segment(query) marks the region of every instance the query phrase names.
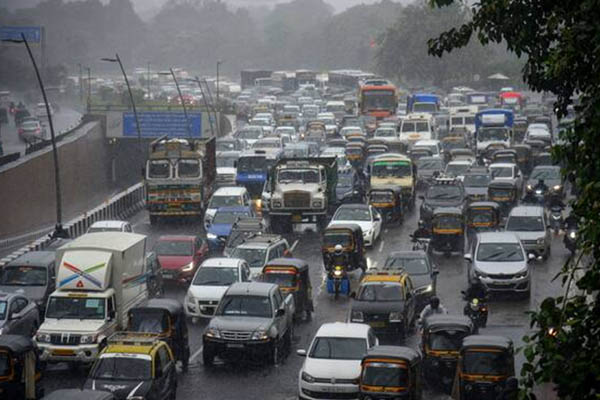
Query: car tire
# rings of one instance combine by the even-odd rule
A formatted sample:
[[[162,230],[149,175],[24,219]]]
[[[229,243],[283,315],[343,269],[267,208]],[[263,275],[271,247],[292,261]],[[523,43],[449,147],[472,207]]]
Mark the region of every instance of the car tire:
[[[215,355],[210,351],[205,348],[204,347],[203,354],[203,363],[205,367],[212,367],[214,364],[214,359]]]
[[[273,366],[279,365],[279,364],[281,360],[280,341],[277,337],[277,339],[274,339],[269,352],[269,361]]]

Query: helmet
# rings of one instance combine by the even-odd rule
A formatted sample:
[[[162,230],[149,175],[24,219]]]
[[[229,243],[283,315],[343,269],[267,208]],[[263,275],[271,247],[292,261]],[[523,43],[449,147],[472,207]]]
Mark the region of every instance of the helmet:
[[[336,255],[340,255],[342,253],[343,249],[342,245],[338,244],[334,247],[334,251]]]
[[[419,220],[418,222],[418,226],[420,229],[424,228],[425,224],[423,220]]]
[[[432,309],[437,309],[439,307],[440,303],[440,301],[438,297],[434,296],[430,299],[430,305]]]

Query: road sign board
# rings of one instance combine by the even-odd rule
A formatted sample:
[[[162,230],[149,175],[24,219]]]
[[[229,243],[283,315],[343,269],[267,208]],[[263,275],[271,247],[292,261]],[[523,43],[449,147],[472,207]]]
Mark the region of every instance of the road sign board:
[[[191,134],[192,137],[200,138],[202,135],[202,112],[188,112],[188,117],[190,126],[190,134],[186,127],[186,120],[183,112],[153,111],[145,111],[143,112],[138,112],[141,134],[142,137],[159,137],[165,135],[169,135],[169,137],[187,137]],[[137,137],[136,121],[133,112],[125,112],[123,115],[123,137]]]
[[[41,43],[42,39],[42,27],[38,26],[0,26],[0,40],[22,40],[21,33],[23,33],[28,43]]]

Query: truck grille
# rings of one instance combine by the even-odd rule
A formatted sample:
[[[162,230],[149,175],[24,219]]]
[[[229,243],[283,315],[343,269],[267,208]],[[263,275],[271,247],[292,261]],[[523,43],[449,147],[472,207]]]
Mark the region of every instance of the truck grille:
[[[252,335],[252,332],[232,331],[221,331],[221,335],[223,339],[227,340],[242,341],[250,340]]]
[[[289,208],[310,208],[310,201],[311,197],[309,192],[294,192],[290,193],[284,193],[284,207]]]
[[[234,183],[235,181],[235,175],[233,174],[219,174],[221,175],[217,175],[217,182],[220,183]]]
[[[79,345],[81,337],[81,335],[75,334],[51,334],[50,342],[54,345]]]

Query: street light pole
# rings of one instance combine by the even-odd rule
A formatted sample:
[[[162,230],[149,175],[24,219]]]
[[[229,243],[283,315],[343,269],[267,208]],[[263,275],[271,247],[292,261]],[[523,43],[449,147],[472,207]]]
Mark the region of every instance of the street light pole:
[[[56,227],[52,237],[59,237],[68,238],[68,233],[62,228],[62,200],[60,179],[59,162],[52,116],[50,112],[49,104],[40,73],[29,45],[24,34],[21,32],[21,40],[4,40],[8,42],[19,43],[24,43],[31,61],[33,65],[43,98],[51,134],[51,141],[54,165],[55,192],[56,204]]]
[[[197,83],[202,95],[203,101],[205,105],[209,118],[209,124],[211,132],[212,137],[215,137],[215,134],[212,121],[210,117],[210,108],[204,91],[202,87],[202,82],[196,75],[195,79],[188,79],[188,81]]]
[[[189,138],[193,137],[192,136],[190,129],[190,125],[187,110],[178,81],[174,72],[172,68],[170,68],[170,74],[172,77],[176,86],[176,87],[183,110],[186,123],[186,130]],[[164,73],[165,75],[168,73]]]
[[[217,108],[214,102],[210,88],[206,79],[203,80],[203,81],[206,87],[206,89],[208,93],[210,101],[210,103],[212,106],[212,110],[215,117],[215,121],[217,126],[217,134],[220,138],[221,134],[220,129],[220,116],[218,113]]]
[[[133,110],[136,126],[140,154],[143,155],[143,146],[142,142],[141,129],[135,103],[129,82],[128,78],[122,63],[119,57],[118,52],[115,58],[103,58],[100,60],[114,63],[118,63],[125,80]],[[141,159],[142,164],[145,162]]]
[[[87,97],[87,107],[89,113],[91,106],[91,71],[90,67],[87,67],[88,83]]]
[[[219,94],[219,87],[220,79],[219,81],[220,75],[219,77],[220,66],[222,63],[221,59],[217,61],[216,70],[216,74],[217,72],[216,79],[216,107],[218,112],[220,113],[220,109]],[[221,121],[217,120],[217,129],[219,136],[221,135],[220,122]]]

